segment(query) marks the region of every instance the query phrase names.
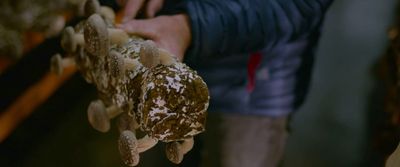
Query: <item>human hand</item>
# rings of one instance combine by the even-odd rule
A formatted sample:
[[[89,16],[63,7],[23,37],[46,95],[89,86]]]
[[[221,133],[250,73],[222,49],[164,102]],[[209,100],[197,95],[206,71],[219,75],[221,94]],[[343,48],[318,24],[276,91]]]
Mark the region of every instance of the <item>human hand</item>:
[[[131,20],[125,23],[117,26],[120,28],[131,34],[137,35],[154,41],[158,47],[165,49],[170,52],[177,57],[179,61],[183,60],[186,49],[190,46],[191,38],[191,32],[188,15],[184,14],[176,14],[178,15],[164,16],[159,16],[151,19],[139,20]]]
[[[136,17],[139,11],[143,9],[145,13],[144,13],[146,18],[153,18],[158,11],[162,8],[164,1],[165,0],[117,0],[117,2],[119,5],[124,6],[124,12],[122,20],[123,24],[124,23]]]

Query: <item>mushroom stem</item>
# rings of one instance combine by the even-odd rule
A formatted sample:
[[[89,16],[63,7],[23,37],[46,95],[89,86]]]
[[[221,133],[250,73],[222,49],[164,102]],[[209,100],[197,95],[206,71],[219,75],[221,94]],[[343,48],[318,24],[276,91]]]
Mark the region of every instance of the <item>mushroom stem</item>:
[[[83,34],[79,33],[75,33],[75,30],[71,27],[66,27],[64,30],[64,31],[61,38],[61,46],[68,52],[74,52],[77,50],[77,46],[83,46],[85,42],[84,43],[84,38]]]
[[[84,35],[79,33],[77,33],[73,35],[73,37],[76,41],[77,45],[83,46],[85,42],[84,41]]]
[[[71,57],[62,58],[60,54],[56,53],[51,59],[51,63],[50,70],[51,71],[57,74],[57,75],[61,75],[63,71],[64,68],[70,66],[75,65],[75,62],[73,58]]]
[[[119,115],[124,111],[122,110],[118,107],[116,105],[112,105],[112,106],[106,108],[106,112],[109,119],[115,118],[115,117]]]
[[[112,28],[107,28],[110,40],[111,43],[122,44],[126,42],[129,38],[129,35],[124,31],[120,29]]]
[[[145,152],[146,151],[155,146],[158,142],[158,140],[154,138],[152,138],[147,135],[142,138],[138,140],[138,148],[137,148],[139,153]]]
[[[138,60],[134,59],[124,58],[124,63],[125,69],[133,69],[137,67],[140,63],[139,64]]]
[[[91,125],[97,130],[102,132],[106,132],[109,130],[110,126],[110,120],[123,112],[120,108],[114,105],[110,106],[106,108],[104,104],[101,100],[97,100],[91,102],[88,108],[88,119]]]
[[[178,141],[167,143],[166,150],[166,154],[168,159],[172,162],[176,164],[177,164],[181,163],[185,154],[193,148],[194,141],[192,136],[191,138],[187,139],[186,139],[181,143],[178,142]]]

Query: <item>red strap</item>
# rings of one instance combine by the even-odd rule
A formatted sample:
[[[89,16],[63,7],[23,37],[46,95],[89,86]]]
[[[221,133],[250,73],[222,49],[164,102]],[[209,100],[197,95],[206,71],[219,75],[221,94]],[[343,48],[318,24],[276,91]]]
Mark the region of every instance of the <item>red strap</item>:
[[[247,68],[248,72],[248,79],[249,81],[247,86],[247,90],[250,92],[252,92],[255,86],[255,82],[256,70],[257,69],[261,62],[262,57],[260,52],[257,52],[250,55],[250,60],[249,60]]]

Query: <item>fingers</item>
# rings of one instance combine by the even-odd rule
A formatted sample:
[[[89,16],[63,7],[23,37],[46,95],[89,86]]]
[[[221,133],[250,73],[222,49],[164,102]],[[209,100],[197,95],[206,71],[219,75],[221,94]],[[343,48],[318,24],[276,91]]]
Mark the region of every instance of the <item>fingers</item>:
[[[156,30],[159,25],[152,19],[148,20],[131,20],[121,25],[118,25],[118,28],[120,28],[126,31],[127,33],[136,35],[149,39],[155,39],[157,34],[156,35]]]
[[[158,11],[162,8],[164,1],[165,0],[150,0],[147,5],[145,13],[147,18],[153,18]]]
[[[143,5],[145,1],[146,0],[128,0],[126,3],[126,5],[124,11],[124,16],[122,20],[123,23],[129,21],[129,20],[134,18]]]
[[[166,49],[180,60],[183,60],[184,54],[186,50],[190,45],[191,39],[190,29],[187,16],[183,14],[178,15],[168,16],[159,16],[154,18],[141,20],[132,20],[117,26],[120,28],[131,34],[137,35],[147,39],[153,40],[158,47]]]

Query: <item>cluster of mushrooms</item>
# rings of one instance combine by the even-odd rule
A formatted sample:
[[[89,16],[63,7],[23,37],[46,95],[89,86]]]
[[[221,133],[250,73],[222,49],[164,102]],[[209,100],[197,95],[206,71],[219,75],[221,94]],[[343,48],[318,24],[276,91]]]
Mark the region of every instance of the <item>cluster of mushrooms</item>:
[[[79,70],[86,81],[96,86],[98,91],[99,99],[91,102],[87,111],[89,123],[98,131],[107,132],[110,128],[110,119],[118,117],[117,125],[120,132],[118,145],[121,156],[125,164],[129,166],[136,166],[139,162],[139,154],[151,148],[161,141],[166,143],[166,156],[172,162],[178,164],[182,161],[185,154],[192,149],[194,143],[193,137],[205,130],[205,126],[209,97],[208,89],[205,83],[197,73],[179,61],[167,51],[157,47],[153,42],[134,36],[114,27],[114,14],[112,10],[104,10],[97,0],[88,0],[85,5],[85,15],[89,16],[74,27],[66,27],[62,35],[61,44],[67,53],[64,59],[59,53],[51,58],[51,70],[61,75],[64,66],[75,65]]]
[[[34,0],[36,1],[28,0],[1,0],[0,3],[0,26],[0,56],[6,56],[11,59],[17,60],[23,55],[23,37],[25,32],[35,32],[43,34],[47,38],[56,36],[62,31],[65,25],[65,20],[64,15],[69,12],[72,14],[72,11],[82,11],[84,1],[78,0]],[[74,12],[74,15],[80,16],[82,12]]]

